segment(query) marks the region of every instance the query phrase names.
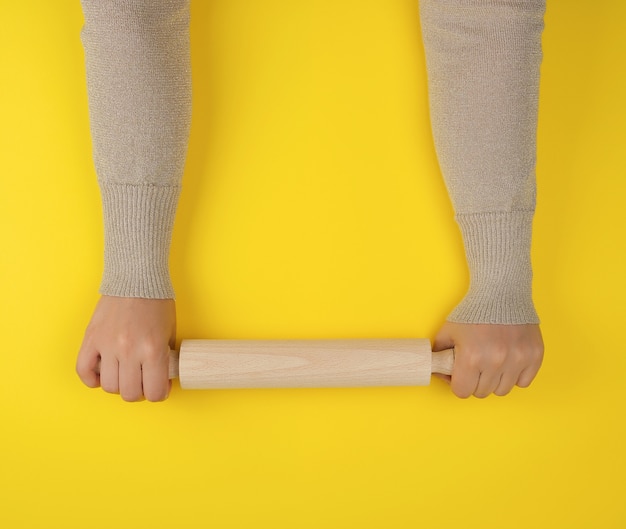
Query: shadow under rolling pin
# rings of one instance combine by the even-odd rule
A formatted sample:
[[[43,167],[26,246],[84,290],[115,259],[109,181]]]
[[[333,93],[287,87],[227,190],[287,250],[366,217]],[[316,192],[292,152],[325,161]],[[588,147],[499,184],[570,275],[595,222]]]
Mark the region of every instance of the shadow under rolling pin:
[[[170,358],[170,378],[179,378],[182,389],[286,388],[362,387],[375,386],[417,386],[430,384],[431,373],[451,374],[455,354],[452,349],[433,353],[428,339],[352,339],[316,340],[183,340],[179,353],[172,351]]]

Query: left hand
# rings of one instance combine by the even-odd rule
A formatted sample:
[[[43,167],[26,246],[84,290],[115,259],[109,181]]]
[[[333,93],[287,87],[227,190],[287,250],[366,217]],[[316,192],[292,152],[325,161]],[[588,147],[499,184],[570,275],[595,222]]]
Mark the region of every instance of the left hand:
[[[541,332],[538,325],[533,324],[513,325],[489,324],[473,324],[445,322],[434,340],[433,351],[455,347],[455,363],[451,376],[440,376],[450,382],[453,393],[462,399],[473,395],[479,398],[484,398],[491,394],[503,396],[509,393],[515,386],[528,387],[535,377],[542,363],[544,348]]]

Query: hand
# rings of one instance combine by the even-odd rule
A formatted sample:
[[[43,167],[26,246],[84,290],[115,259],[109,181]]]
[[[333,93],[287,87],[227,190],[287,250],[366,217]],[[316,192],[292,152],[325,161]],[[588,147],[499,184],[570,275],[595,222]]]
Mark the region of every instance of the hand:
[[[169,356],[169,349],[175,346],[176,313],[174,300],[133,298],[102,296],[97,305],[87,329],[77,359],[76,370],[83,383],[90,387],[101,387],[105,392],[119,394],[126,401],[136,401],[144,399],[151,401],[160,401],[166,399],[172,386],[168,376]]]
[[[536,375],[542,363],[544,348],[539,326],[531,324],[523,325],[470,324],[445,322],[434,341],[433,351],[455,347],[455,363],[451,377],[440,376],[450,382],[452,391],[460,398],[466,398],[472,395],[483,399],[492,393],[499,396],[507,395],[515,386],[528,387]]]

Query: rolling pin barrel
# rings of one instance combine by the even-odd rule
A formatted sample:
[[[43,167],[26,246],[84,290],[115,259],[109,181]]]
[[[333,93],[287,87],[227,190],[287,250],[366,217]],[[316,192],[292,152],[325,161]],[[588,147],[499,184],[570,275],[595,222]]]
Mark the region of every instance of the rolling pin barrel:
[[[406,386],[429,385],[431,373],[451,374],[453,360],[453,350],[432,353],[430,343],[427,339],[345,339],[335,340],[184,340],[181,345],[177,368],[171,364],[170,375],[176,376],[176,370],[183,389],[221,389],[244,388]],[[176,364],[174,356],[171,363]]]

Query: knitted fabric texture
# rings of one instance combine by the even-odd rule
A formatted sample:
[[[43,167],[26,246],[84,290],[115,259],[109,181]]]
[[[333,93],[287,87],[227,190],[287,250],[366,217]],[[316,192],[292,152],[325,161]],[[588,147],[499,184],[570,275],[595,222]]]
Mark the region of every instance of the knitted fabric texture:
[[[469,291],[448,319],[456,322],[514,324],[538,322],[531,295],[532,274],[530,256],[532,222],[535,205],[535,159],[541,41],[545,0],[420,0],[420,13],[428,76],[431,121],[438,158],[464,240],[471,281]],[[191,116],[191,77],[189,55],[189,0],[82,0],[85,23],[81,35],[85,53],[94,160],[102,194],[105,235],[105,262],[101,294],[153,298],[172,298],[174,294],[168,270],[169,246],[185,161]]]
[[[85,53],[93,152],[103,203],[105,243],[104,270],[100,293],[114,296],[158,298],[172,298],[174,294],[168,267],[170,241],[185,162],[191,117],[191,73],[189,47],[189,0],[81,0],[85,21],[81,35]]]
[[[470,274],[470,291],[447,319],[454,322],[515,324],[538,323],[531,292],[532,274],[530,256],[532,223],[536,194],[535,163],[540,64],[542,59],[541,39],[546,0],[420,0],[420,14],[427,65],[432,129],[440,165],[463,237]]]

